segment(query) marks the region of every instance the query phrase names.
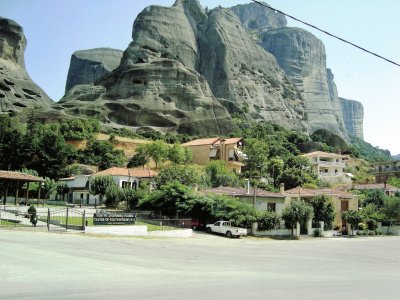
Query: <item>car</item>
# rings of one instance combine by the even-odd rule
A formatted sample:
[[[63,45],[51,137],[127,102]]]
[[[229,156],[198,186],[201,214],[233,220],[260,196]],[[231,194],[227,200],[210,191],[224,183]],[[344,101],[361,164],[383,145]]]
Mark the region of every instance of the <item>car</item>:
[[[229,238],[234,237],[240,237],[246,235],[247,235],[247,229],[243,228],[235,227],[233,227],[229,221],[218,221],[213,224],[207,224],[206,227],[206,231],[210,233],[217,233],[227,235],[225,236]]]

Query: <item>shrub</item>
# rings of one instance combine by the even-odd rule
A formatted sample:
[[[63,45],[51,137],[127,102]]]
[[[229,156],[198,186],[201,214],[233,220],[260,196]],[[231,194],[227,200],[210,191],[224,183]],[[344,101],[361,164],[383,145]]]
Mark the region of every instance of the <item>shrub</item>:
[[[316,237],[321,237],[322,235],[321,230],[319,229],[315,229],[313,233],[313,236]]]
[[[276,213],[277,212],[267,211],[264,214],[258,218],[258,229],[261,230],[270,230],[274,229],[277,224],[278,224],[280,219]]]

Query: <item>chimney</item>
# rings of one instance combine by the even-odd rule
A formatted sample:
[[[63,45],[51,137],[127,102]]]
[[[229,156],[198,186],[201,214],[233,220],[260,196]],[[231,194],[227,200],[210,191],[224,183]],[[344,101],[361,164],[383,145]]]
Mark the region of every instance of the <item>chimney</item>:
[[[246,179],[246,194],[249,195],[250,193],[250,184],[249,179]]]
[[[280,194],[283,195],[285,191],[285,188],[284,183],[280,183]]]

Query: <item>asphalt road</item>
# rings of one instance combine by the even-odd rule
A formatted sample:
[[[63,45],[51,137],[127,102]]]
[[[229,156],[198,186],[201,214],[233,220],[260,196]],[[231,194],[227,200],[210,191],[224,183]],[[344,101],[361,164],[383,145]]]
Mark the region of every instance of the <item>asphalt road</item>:
[[[73,234],[0,230],[0,299],[201,299],[355,299],[400,299],[400,237],[309,239],[294,241],[287,241],[250,238],[232,239],[212,235],[200,234],[189,239],[129,238],[97,237]]]

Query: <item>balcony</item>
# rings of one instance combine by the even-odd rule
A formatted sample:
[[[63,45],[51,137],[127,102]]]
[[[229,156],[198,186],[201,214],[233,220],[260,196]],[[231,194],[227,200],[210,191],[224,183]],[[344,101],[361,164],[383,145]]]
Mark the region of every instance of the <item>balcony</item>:
[[[329,166],[345,168],[346,166],[347,165],[343,162],[329,161],[313,161],[312,164],[314,165],[325,166]]]

